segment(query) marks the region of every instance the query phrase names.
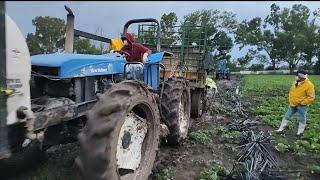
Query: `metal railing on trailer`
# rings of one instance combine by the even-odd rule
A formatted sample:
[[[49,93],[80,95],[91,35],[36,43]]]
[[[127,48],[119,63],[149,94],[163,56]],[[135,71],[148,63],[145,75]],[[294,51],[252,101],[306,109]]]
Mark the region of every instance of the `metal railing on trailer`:
[[[203,62],[207,48],[208,42],[207,31],[207,27],[199,26],[174,26],[169,28],[170,30],[163,28],[161,30],[161,51],[167,51],[172,52],[174,56],[165,58],[163,63],[166,67],[167,71],[167,76],[177,75],[178,76],[183,76],[188,79],[195,82],[197,84],[204,84],[206,75],[204,68]],[[154,51],[156,46],[155,36],[157,29],[155,25],[151,24],[138,24],[138,34],[136,38],[137,42],[141,43],[149,48]]]

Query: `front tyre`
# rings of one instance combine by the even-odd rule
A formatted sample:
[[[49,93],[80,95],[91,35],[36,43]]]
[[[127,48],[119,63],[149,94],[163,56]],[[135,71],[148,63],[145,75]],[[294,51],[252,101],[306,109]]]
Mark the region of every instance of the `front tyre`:
[[[158,148],[159,142],[159,132],[160,116],[152,93],[150,93],[144,85],[137,81],[123,81],[112,86],[101,98],[88,114],[88,120],[83,132],[79,134],[80,150],[80,155],[76,158],[76,163],[79,168],[82,179],[113,179],[111,180],[128,179],[133,180],[137,179],[146,180],[151,173]]]

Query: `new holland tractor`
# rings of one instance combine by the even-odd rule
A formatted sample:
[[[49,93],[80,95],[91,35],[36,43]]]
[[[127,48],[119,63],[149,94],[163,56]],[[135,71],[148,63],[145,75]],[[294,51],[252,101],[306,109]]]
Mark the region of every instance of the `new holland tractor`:
[[[157,25],[157,49],[148,57],[149,61],[145,63],[135,63],[142,66],[143,80],[127,80],[127,73],[126,69],[130,64],[125,59],[125,52],[119,51],[101,55],[77,54],[73,53],[73,45],[74,37],[78,36],[109,43],[110,39],[74,29],[74,15],[70,9],[65,7],[68,12],[67,18],[65,48],[64,52],[60,53],[35,55],[30,58],[26,42],[18,27],[9,16],[4,14],[4,4],[3,1],[0,5],[1,24],[1,44],[1,58],[0,65],[1,71],[0,82],[1,88],[0,103],[1,107],[0,112],[1,129],[0,134],[0,170],[1,175],[9,171],[23,170],[16,164],[12,163],[20,159],[19,165],[25,164],[30,167],[37,161],[30,153],[37,155],[54,145],[80,140],[80,153],[75,162],[79,168],[81,179],[147,179],[151,173],[159,145],[161,127],[167,127],[169,134],[165,137],[170,145],[181,145],[188,133],[191,105],[190,88],[187,80],[183,78],[166,78],[160,76],[160,70],[165,74],[165,68],[161,61],[171,53],[161,51],[159,22],[155,19],[134,19],[127,22],[124,27],[123,33],[127,32],[129,25],[136,23],[153,23]]]
[[[217,63],[216,74],[216,78],[217,80],[221,79],[225,79],[230,80],[230,71],[228,67],[227,66],[227,61],[225,60],[219,60]]]

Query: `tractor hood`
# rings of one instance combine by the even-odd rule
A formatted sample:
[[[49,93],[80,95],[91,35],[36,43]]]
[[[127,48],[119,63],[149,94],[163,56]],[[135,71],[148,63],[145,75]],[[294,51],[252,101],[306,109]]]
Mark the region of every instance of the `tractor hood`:
[[[83,77],[101,75],[116,74],[123,73],[123,68],[126,61],[121,55],[117,53],[113,53],[102,55],[75,54],[69,53],[56,53],[54,54],[47,54],[35,55],[31,57],[32,70],[37,74],[37,73],[50,76],[62,78]]]

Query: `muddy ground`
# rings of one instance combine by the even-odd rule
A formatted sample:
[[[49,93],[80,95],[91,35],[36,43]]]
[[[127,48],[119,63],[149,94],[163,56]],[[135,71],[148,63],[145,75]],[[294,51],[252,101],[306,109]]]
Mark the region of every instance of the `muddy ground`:
[[[163,179],[186,180],[196,179],[203,170],[204,170],[213,162],[217,163],[229,171],[231,171],[238,151],[235,147],[239,145],[236,143],[228,141],[220,136],[215,136],[210,144],[202,143],[195,143],[189,139],[185,142],[183,146],[177,147],[169,147],[162,143],[154,168],[154,173],[149,179]],[[8,179],[13,180],[20,180],[33,179],[31,180],[44,179],[50,180],[59,179],[75,179],[76,175],[76,168],[74,162],[74,158],[78,155],[79,149],[78,142],[51,147],[47,152],[46,158],[37,166],[22,174],[18,174]],[[215,97],[207,97],[209,104],[201,118],[193,119],[192,120],[191,126],[189,134],[195,132],[212,127],[217,129],[224,126],[233,120],[228,114],[230,113],[212,113],[212,108],[216,107],[224,103],[224,97],[220,96],[224,91],[232,89],[239,83],[240,79],[238,78],[232,78],[231,81],[223,80],[218,81],[217,84],[219,92]],[[292,169],[297,170],[304,167],[307,162],[306,160],[296,159],[292,155],[288,154],[281,155],[275,151],[273,151],[273,155],[277,158],[279,165],[285,169]],[[273,130],[269,125],[261,125],[256,128],[265,132]],[[306,174],[302,173],[298,179],[316,179],[320,177],[306,177]],[[286,174],[287,178],[285,179],[297,179],[295,175],[291,176],[291,174]]]

